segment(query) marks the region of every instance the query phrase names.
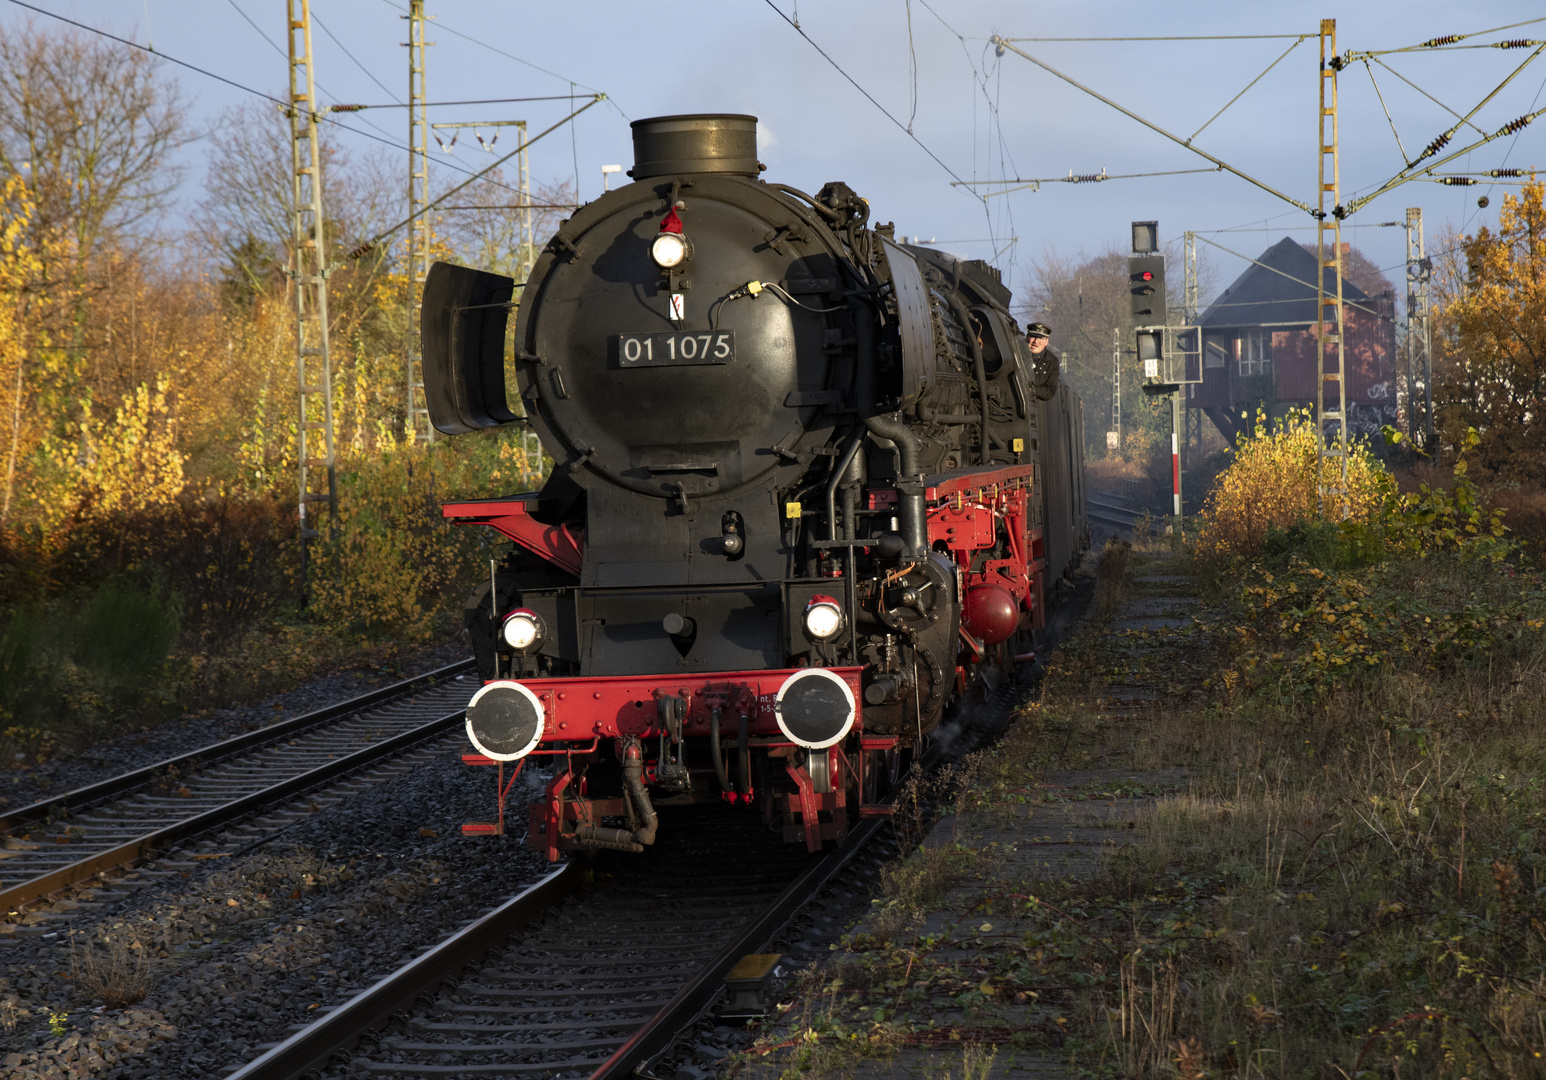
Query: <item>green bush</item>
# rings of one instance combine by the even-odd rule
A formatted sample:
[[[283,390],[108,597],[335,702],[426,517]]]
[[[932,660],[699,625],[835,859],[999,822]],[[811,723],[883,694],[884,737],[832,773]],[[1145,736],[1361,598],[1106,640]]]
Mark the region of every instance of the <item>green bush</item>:
[[[178,609],[156,587],[124,580],[108,580],[90,593],[13,607],[0,632],[0,733],[12,756],[43,757],[57,743],[76,744],[111,732],[112,728],[161,716],[171,702],[167,682],[167,658],[181,631]]]

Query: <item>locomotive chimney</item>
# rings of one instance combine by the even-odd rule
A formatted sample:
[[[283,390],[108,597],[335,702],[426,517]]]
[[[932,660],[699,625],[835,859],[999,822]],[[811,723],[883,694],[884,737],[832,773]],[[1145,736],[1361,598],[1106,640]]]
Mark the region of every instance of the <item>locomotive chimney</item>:
[[[685,173],[714,173],[757,176],[764,167],[757,160],[756,116],[735,114],[692,114],[642,119],[631,123],[636,161],[627,174],[637,181],[656,176]]]

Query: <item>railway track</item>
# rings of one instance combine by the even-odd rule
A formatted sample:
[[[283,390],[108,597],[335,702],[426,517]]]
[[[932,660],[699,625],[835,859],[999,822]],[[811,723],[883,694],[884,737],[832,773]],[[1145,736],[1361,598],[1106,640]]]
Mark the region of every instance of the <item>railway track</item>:
[[[863,819],[842,847],[812,856],[767,831],[755,815],[728,815],[718,807],[702,811],[697,822],[662,820],[661,841],[644,854],[571,861],[234,1072],[226,1080],[290,1080],[334,1062],[329,1076],[437,1077],[502,1076],[533,1080],[567,1077],[618,1080],[649,1069],[722,993],[726,975],[742,958],[760,954],[797,912],[889,830],[880,818]],[[1005,683],[984,705],[968,710],[951,743],[953,758],[968,753],[1001,731],[1024,688]],[[357,1046],[344,1064],[334,1057]],[[406,1009],[407,1019],[388,1019]]]
[[[1086,494],[1086,513],[1090,519],[1124,530],[1131,529],[1139,518],[1152,513],[1146,509],[1135,509],[1125,505],[1109,494],[1092,492]]]
[[[415,678],[1,815],[4,849],[0,851],[0,912],[16,914],[52,894],[223,829],[227,830],[200,855],[216,857],[259,844],[314,809],[315,803],[286,807],[282,804],[366,767],[410,752],[428,741],[455,731],[474,688],[471,661],[446,666]],[[253,815],[278,806],[267,818]]]

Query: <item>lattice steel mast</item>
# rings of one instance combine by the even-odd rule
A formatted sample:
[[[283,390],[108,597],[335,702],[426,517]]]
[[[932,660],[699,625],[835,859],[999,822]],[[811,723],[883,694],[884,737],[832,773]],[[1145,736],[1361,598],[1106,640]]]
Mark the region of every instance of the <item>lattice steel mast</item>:
[[[408,189],[409,227],[406,268],[408,287],[405,436],[412,441],[433,441],[436,433],[429,419],[424,394],[420,331],[420,299],[430,263],[431,226],[428,213],[421,213],[429,205],[428,164],[429,127],[426,107],[424,39],[425,18],[422,0],[409,0],[409,93],[409,139],[410,167]]]
[[[322,206],[322,184],[309,8],[309,0],[287,0],[290,92],[288,113],[291,127],[292,171],[292,264],[290,274],[294,298],[296,372],[298,396],[297,453],[299,468],[299,534],[301,543],[302,581],[306,581],[309,542],[321,536],[312,523],[311,507],[326,504],[330,517],[330,536],[336,529],[337,499],[331,376],[329,352],[327,279],[330,272]]]
[[[1196,243],[1196,232],[1185,231],[1183,249],[1184,259],[1183,322],[1189,326],[1196,326],[1199,315],[1199,290]],[[1194,443],[1199,453],[1202,442],[1202,412],[1195,408],[1185,408],[1182,413],[1185,426],[1182,443],[1184,451],[1191,453]],[[1196,377],[1200,384],[1203,375],[1201,330],[1197,329],[1193,338],[1197,355],[1197,368]],[[1186,380],[1192,379],[1191,372],[1183,369],[1183,375]]]
[[[1336,49],[1336,20],[1323,18],[1320,25],[1320,96],[1318,132],[1317,287],[1317,342],[1316,419],[1319,451],[1317,485],[1318,512],[1327,515],[1333,502],[1344,519],[1349,512],[1347,476],[1347,400],[1345,366],[1342,255],[1340,222],[1345,210],[1340,201],[1338,89],[1337,76],[1341,64]],[[1336,409],[1326,407],[1326,383],[1336,384]],[[1327,290],[1326,270],[1334,271],[1335,292]],[[1334,347],[1334,362],[1328,363],[1327,346]],[[1327,439],[1327,423],[1333,427],[1334,437]],[[1328,459],[1336,461],[1335,471],[1328,469]],[[1330,257],[1327,250],[1328,236],[1331,244]]]
[[[1421,208],[1408,208],[1406,212],[1407,266],[1407,399],[1409,436],[1415,440],[1418,433],[1418,409],[1413,380],[1422,379],[1423,401],[1422,416],[1423,450],[1431,452],[1434,437],[1433,426],[1431,353],[1431,327],[1429,307],[1429,282],[1431,275],[1431,264],[1424,254],[1424,234]]]
[[[1113,327],[1112,403],[1112,424],[1108,438],[1108,450],[1119,453],[1121,446],[1121,358],[1122,354],[1121,343],[1121,331],[1119,327]]]

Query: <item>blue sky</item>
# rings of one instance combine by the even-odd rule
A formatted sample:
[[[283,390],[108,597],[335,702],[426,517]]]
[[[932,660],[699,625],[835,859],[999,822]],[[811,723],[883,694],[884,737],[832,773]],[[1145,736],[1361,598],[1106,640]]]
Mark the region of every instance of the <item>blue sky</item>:
[[[682,0],[666,5],[599,0],[545,4],[429,0],[428,96],[436,101],[601,92],[611,99],[532,149],[534,180],[577,178],[582,198],[600,192],[602,164],[631,164],[630,119],[679,112],[728,111],[758,115],[767,178],[810,189],[840,178],[871,200],[876,218],[963,254],[997,259],[1013,284],[1047,247],[1068,254],[1126,244],[1130,220],[1158,218],[1165,241],[1188,229],[1250,256],[1285,235],[1313,241],[1310,215],[1232,175],[1205,173],[1041,186],[982,201],[952,181],[1162,172],[1210,167],[1208,163],[1009,51],[999,57],[988,38],[1139,37],[1138,41],[1017,41],[1017,46],[1184,139],[1304,36],[1259,82],[1196,137],[1196,145],[1301,202],[1315,202],[1318,29],[1321,17],[1337,16],[1340,50],[1390,50],[1449,34],[1467,34],[1546,15],[1534,4],[1477,0],[1464,7],[1435,0],[1367,1],[1338,12],[1331,4],[1210,2],[1181,5],[940,0]],[[1396,135],[1411,156],[1456,121],[1439,103],[1465,114],[1533,52],[1533,48],[1395,52],[1341,74],[1343,197],[1374,187],[1402,166]],[[281,94],[285,60],[245,17],[283,48],[284,0],[32,0],[37,6],[141,41],[253,88]],[[321,101],[379,103],[407,95],[406,0],[312,0]],[[1404,230],[1378,227],[1422,206],[1430,239],[1448,224],[1468,230],[1495,221],[1504,187],[1446,187],[1418,181],[1398,188],[1353,215],[1343,233],[1400,283]],[[1546,117],[1457,160],[1446,172],[1544,164]],[[1472,121],[1485,133],[1546,104],[1545,54],[1518,74]],[[563,101],[440,109],[432,120],[525,119],[538,131],[569,111]],[[244,99],[240,90],[178,69],[196,123],[212,130],[221,110]],[[401,144],[407,139],[404,110],[379,110],[343,117],[349,127]],[[1221,288],[1245,267],[1239,259],[1202,244]],[[1464,42],[1546,38],[1545,21]],[[475,170],[493,160],[464,137],[453,160]],[[0,23],[50,20],[0,0]],[[194,145],[186,198],[195,199],[205,148]],[[1158,37],[1289,35],[1285,38],[1161,41]],[[374,141],[351,131],[342,141],[363,153]],[[1451,150],[1477,140],[1468,127],[1455,136]],[[901,126],[862,95],[842,72],[863,87]],[[789,24],[793,19],[842,73]]]

